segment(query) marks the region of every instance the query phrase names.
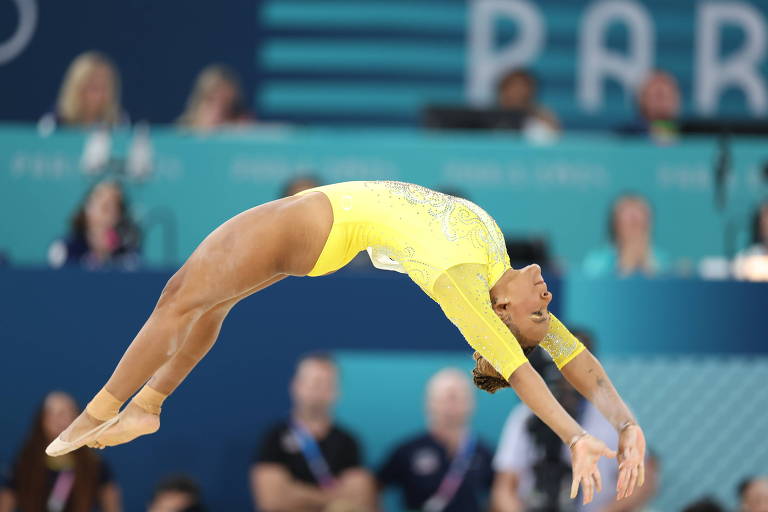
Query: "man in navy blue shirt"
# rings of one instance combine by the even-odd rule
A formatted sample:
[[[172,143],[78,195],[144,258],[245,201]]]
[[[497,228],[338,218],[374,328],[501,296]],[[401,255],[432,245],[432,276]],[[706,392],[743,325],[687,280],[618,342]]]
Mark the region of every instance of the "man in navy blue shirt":
[[[492,466],[492,451],[470,430],[469,421],[474,408],[474,392],[464,372],[451,368],[442,370],[431,378],[427,386],[427,432],[404,441],[393,450],[378,473],[379,482],[383,486],[395,486],[402,491],[403,507],[410,511],[439,512],[472,512],[484,510],[493,477]]]

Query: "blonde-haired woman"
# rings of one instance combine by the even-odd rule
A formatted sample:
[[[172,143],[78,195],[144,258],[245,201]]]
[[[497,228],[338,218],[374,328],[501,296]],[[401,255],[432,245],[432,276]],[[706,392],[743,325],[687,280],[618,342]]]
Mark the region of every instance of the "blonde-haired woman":
[[[91,51],[78,55],[72,62],[66,72],[59,94],[55,111],[44,116],[40,123],[52,123],[61,125],[86,127],[99,125],[104,126],[113,126],[127,123],[127,117],[120,104],[120,78],[117,68],[107,56],[99,52]]]
[[[252,117],[248,112],[244,104],[243,97],[238,77],[232,69],[223,65],[216,64],[208,66],[201,71],[196,80],[195,85],[187,103],[186,110],[179,119],[179,125],[195,130],[206,131],[230,125],[247,123],[252,121]]]

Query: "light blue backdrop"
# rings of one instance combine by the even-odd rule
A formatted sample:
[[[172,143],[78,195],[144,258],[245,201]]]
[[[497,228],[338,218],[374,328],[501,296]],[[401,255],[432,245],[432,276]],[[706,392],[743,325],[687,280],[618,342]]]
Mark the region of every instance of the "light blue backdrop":
[[[441,135],[402,130],[301,130],[276,129],[201,137],[160,130],[153,133],[154,174],[148,182],[127,187],[133,210],[145,230],[147,263],[175,266],[186,257],[211,229],[238,212],[276,197],[284,183],[292,176],[309,173],[328,183],[348,180],[391,179],[409,181],[432,187],[458,189],[487,210],[509,235],[544,235],[563,268],[578,268],[586,252],[607,242],[607,215],[612,202],[622,191],[637,191],[649,197],[654,207],[656,243],[670,255],[677,271],[690,273],[701,256],[726,254],[744,244],[751,214],[757,201],[768,194],[762,171],[768,160],[768,146],[762,139],[738,139],[732,143],[728,209],[722,214],[714,205],[713,169],[719,156],[717,139],[693,139],[670,146],[657,146],[645,140],[604,137],[568,137],[551,146],[534,146],[512,135]],[[8,252],[11,260],[23,264],[44,264],[48,245],[66,231],[70,217],[94,178],[83,173],[80,163],[86,137],[78,132],[62,132],[42,138],[30,127],[5,125],[0,129],[0,249]],[[121,131],[111,143],[115,158],[124,157],[132,135]],[[725,240],[726,225],[732,225],[733,240]]]

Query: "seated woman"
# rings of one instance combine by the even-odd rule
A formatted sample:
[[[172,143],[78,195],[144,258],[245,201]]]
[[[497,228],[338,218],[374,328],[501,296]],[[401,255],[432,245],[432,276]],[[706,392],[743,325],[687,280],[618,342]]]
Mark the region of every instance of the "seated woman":
[[[613,204],[608,221],[608,229],[610,244],[594,250],[587,254],[583,264],[583,272],[590,277],[617,276],[626,277],[640,275],[652,277],[668,273],[670,269],[670,262],[665,252],[653,245],[653,221],[650,204],[644,197],[634,194],[626,194],[619,197]]]
[[[51,392],[45,397],[19,452],[8,482],[8,489],[0,490],[0,512],[25,511],[51,511],[90,512],[97,508],[104,512],[120,512],[122,508],[119,488],[114,481],[108,468],[98,455],[89,450],[80,450],[55,459],[46,455],[43,450],[80,412],[72,396],[62,392]]]
[[[95,51],[90,51],[78,55],[69,66],[61,87],[55,109],[41,118],[40,129],[51,130],[58,125],[63,126],[87,128],[98,126],[111,127],[128,124],[129,120],[120,103],[120,77],[117,68],[106,55]]]
[[[139,264],[140,232],[130,216],[122,187],[116,182],[104,181],[96,185],[90,190],[72,218],[70,231],[67,236],[54,242],[49,249],[48,256],[50,265],[55,268],[66,266],[79,266],[86,269],[113,268],[125,270],[135,269]]]
[[[588,435],[554,398],[539,375],[531,367],[523,353],[540,344],[549,352],[572,384],[593,403],[620,433],[619,450],[621,474],[618,497],[628,496],[643,479],[644,435],[598,362],[547,309],[552,297],[536,264],[517,270],[510,267],[503,236],[493,219],[475,204],[410,183],[373,181],[340,183],[312,189],[247,210],[219,226],[200,245],[166,285],[156,307],[120,361],[112,376],[83,413],[48,449],[50,455],[61,455],[84,445],[101,446],[120,444],[158,429],[161,405],[213,345],[225,316],[238,301],[288,276],[322,276],[343,267],[358,253],[366,249],[376,267],[405,273],[438,304],[478,353],[477,360],[483,376],[477,381],[491,391],[498,387],[495,378],[513,387],[522,400],[573,450],[573,497],[581,483],[587,502],[601,485],[596,463],[601,456],[617,456],[600,441]],[[313,307],[298,297],[289,306],[300,316],[303,308]],[[131,403],[119,414],[120,406],[139,390]]]
[[[253,123],[253,116],[248,112],[243,96],[239,79],[234,71],[227,66],[215,64],[208,66],[200,72],[187,102],[186,110],[178,120],[178,124],[182,127],[196,131],[202,132],[241,125],[247,125]]]

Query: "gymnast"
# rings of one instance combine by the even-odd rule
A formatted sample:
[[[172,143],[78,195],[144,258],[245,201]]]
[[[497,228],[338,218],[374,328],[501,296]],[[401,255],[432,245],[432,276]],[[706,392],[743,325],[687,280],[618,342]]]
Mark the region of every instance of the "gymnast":
[[[474,203],[412,184],[386,181],[340,183],[311,189],[249,209],[233,217],[209,234],[167,283],[152,313],[131,343],[104,387],[95,395],[86,408],[45,451],[55,457],[85,446],[99,448],[121,444],[158,430],[161,406],[215,343],[223,321],[236,302],[289,276],[322,276],[340,269],[362,250],[368,251],[374,267],[406,273],[437,304],[475,350],[474,383],[490,393],[511,386],[524,403],[569,446],[572,456],[571,499],[576,497],[580,484],[585,504],[602,488],[597,462],[601,456],[618,457],[620,472],[617,485],[617,500],[629,496],[644,480],[645,436],[600,364],[548,309],[552,297],[537,265],[512,270],[501,231],[491,217]],[[549,353],[568,381],[598,408],[620,433],[617,452],[583,430],[559,404],[525,356],[539,344]]]

